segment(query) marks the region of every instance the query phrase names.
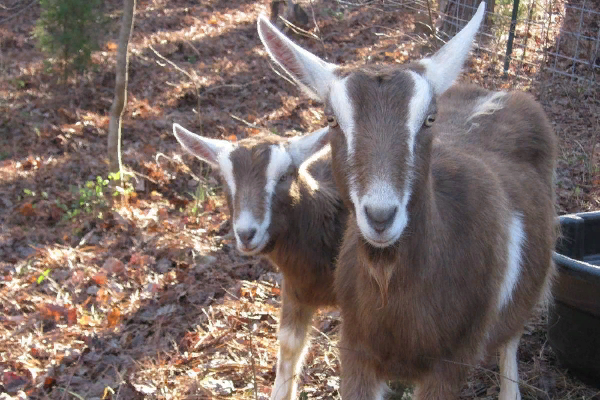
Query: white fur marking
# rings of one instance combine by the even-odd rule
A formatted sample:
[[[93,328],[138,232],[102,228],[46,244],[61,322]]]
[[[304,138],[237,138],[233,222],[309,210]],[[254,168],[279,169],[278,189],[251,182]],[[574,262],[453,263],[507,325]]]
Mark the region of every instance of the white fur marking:
[[[500,348],[500,365],[501,387],[499,396],[499,400],[520,400],[521,398],[519,388],[517,353],[518,346],[520,337],[516,337]]]
[[[376,180],[369,188],[364,196],[360,199],[357,213],[357,223],[364,237],[375,247],[387,247],[397,240],[406,226],[408,221],[406,212],[400,213],[404,200],[400,201],[397,191],[394,187],[384,180]],[[364,210],[365,206],[376,207],[398,207],[398,212],[391,226],[381,234],[377,233],[369,224]]]
[[[269,237],[268,229],[271,221],[271,202],[275,187],[281,175],[286,171],[293,161],[282,145],[270,145],[269,162],[266,173],[266,185],[265,189],[266,195],[266,199],[265,213],[261,222],[258,222],[249,210],[243,210],[234,223],[234,233],[239,251],[247,255],[256,254],[261,251],[268,241]],[[256,234],[249,244],[249,250],[241,247],[242,244],[238,235],[238,231],[253,228],[257,230]]]
[[[236,185],[234,176],[233,171],[233,165],[230,158],[230,155],[234,148],[228,150],[222,151],[218,154],[217,159],[221,173],[225,179],[226,182],[230,190],[232,198],[234,198],[236,191]]]
[[[521,215],[519,213],[515,213],[512,217],[508,230],[509,235],[508,242],[508,263],[503,282],[501,288],[498,307],[501,309],[509,303],[512,298],[513,293],[518,283],[518,281],[521,271],[521,267],[523,247],[526,238]]]
[[[331,89],[330,100],[331,105],[338,119],[338,122],[345,136],[347,144],[347,154],[349,158],[352,157],[355,151],[354,144],[355,127],[354,116],[354,109],[347,92],[347,87],[348,77],[334,82]]]
[[[433,95],[431,87],[427,81],[420,75],[410,70],[414,85],[413,93],[409,103],[406,125],[408,132],[407,144],[408,148],[408,158],[406,162],[406,176],[401,198],[396,189],[384,180],[372,184],[364,197],[359,200],[357,194],[351,190],[351,196],[355,196],[359,205],[357,212],[357,222],[361,231],[366,239],[373,245],[377,247],[385,247],[394,243],[402,234],[408,223],[409,219],[407,207],[411,196],[414,173],[415,144],[416,136],[420,131]],[[380,207],[397,206],[398,210],[393,223],[382,235],[375,232],[368,223],[364,210],[365,205]]]
[[[293,329],[288,327],[280,327],[278,338],[280,346],[277,371],[275,383],[272,390],[271,400],[291,400],[295,398],[295,377],[300,361],[303,357],[304,350],[308,347],[305,344],[305,337],[297,335]],[[284,353],[289,356],[286,359]]]
[[[484,115],[489,115],[501,109],[505,106],[505,101],[506,92],[501,91],[499,92],[494,92],[480,99],[475,106],[471,115],[467,118],[467,122],[477,117]]]

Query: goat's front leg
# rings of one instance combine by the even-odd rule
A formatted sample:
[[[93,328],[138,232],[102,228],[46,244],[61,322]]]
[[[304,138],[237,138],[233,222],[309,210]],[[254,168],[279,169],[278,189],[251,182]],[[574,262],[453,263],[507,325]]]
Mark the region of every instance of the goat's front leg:
[[[340,354],[341,374],[340,393],[342,400],[383,400],[388,392],[388,388],[384,380],[378,377],[372,365],[372,361],[362,352],[356,348],[351,340],[346,339],[345,326],[342,322],[341,338],[340,341]]]
[[[272,391],[271,400],[290,400],[295,398],[296,386],[296,374],[301,368],[304,351],[307,347],[307,336],[308,332],[314,312],[314,308],[298,303],[293,297],[291,291],[287,288],[284,280],[282,287],[282,304],[280,316],[279,333],[279,351],[276,378]]]

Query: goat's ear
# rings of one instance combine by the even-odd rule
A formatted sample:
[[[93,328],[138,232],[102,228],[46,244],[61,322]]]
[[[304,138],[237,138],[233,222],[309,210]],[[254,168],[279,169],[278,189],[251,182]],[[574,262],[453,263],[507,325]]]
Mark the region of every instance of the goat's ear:
[[[328,63],[292,42],[271,23],[266,16],[260,15],[258,19],[257,27],[260,38],[271,58],[289,74],[299,85],[308,96],[316,100],[325,101],[330,86],[337,79],[334,72],[337,67],[335,64]]]
[[[214,167],[219,168],[218,157],[222,151],[229,151],[234,147],[231,143],[225,140],[213,139],[205,138],[194,133],[184,128],[180,125],[175,123],[173,126],[173,132],[176,138],[186,151],[204,161]]]
[[[471,49],[476,34],[483,20],[485,13],[485,1],[482,1],[479,6],[475,14],[466,26],[431,57],[419,61],[425,68],[425,77],[432,83],[435,94],[439,95],[446,91],[454,82],[458,76]]]
[[[329,141],[329,126],[303,136],[296,137],[289,139],[287,146],[288,151],[295,165],[298,166],[311,156],[324,147]]]

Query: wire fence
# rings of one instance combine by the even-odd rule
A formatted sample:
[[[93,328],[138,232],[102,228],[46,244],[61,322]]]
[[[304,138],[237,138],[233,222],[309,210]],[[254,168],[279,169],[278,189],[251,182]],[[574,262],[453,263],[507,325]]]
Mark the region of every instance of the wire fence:
[[[476,45],[478,55],[486,65],[489,71],[503,74],[519,81],[530,81],[543,72],[547,74],[544,79],[555,77],[567,77],[584,84],[600,84],[600,0],[486,0],[487,6],[485,25],[480,31]],[[431,16],[430,22],[435,26],[436,35],[444,41],[449,39],[465,26],[474,13],[481,0],[381,0],[384,6],[389,6],[409,9]],[[374,1],[359,1],[355,5],[377,3]],[[351,4],[351,2],[337,0],[341,3]]]
[[[485,27],[480,35],[479,48],[501,61],[503,72],[519,78],[528,78],[542,70],[547,70],[552,76],[561,75],[580,81],[599,83],[600,67],[600,5],[597,0],[488,0],[488,14]],[[474,12],[477,1],[469,0],[439,0],[437,27],[441,35],[451,36],[464,26]]]

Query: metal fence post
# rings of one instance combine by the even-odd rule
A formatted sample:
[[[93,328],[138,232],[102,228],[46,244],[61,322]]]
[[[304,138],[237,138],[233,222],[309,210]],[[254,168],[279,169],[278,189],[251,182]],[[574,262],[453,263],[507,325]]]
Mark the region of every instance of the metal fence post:
[[[513,6],[511,23],[507,45],[505,60],[504,65],[504,74],[505,78],[508,74],[508,71],[510,63],[512,51],[515,32],[517,20],[519,3],[520,3],[520,0],[514,0]]]

